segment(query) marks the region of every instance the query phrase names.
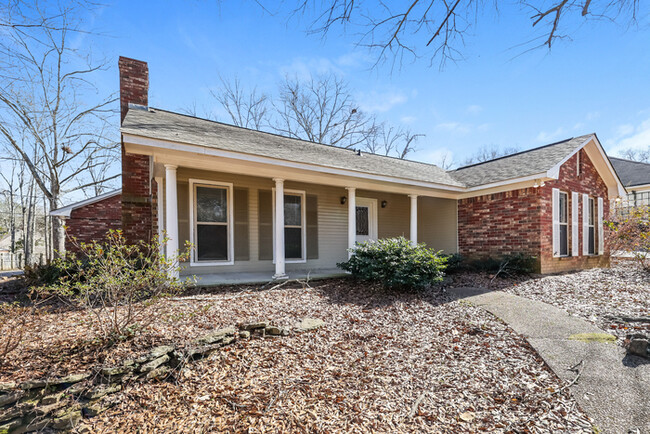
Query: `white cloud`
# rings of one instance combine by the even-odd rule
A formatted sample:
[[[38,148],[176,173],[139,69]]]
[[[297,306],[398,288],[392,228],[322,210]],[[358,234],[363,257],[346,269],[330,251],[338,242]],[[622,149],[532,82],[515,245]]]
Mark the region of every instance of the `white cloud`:
[[[342,70],[330,60],[326,58],[297,58],[287,65],[280,66],[279,71],[282,76],[286,76],[300,80],[308,80],[317,75],[333,73],[340,76],[344,75]]]
[[[546,143],[551,142],[560,138],[564,135],[566,134],[564,128],[560,127],[553,131],[551,132],[543,131],[538,134],[536,138],[537,141]]]
[[[446,122],[440,123],[434,127],[438,130],[445,131],[456,134],[461,134],[463,135],[468,133],[472,130],[471,125],[458,122]]]
[[[483,111],[483,108],[479,105],[471,105],[467,107],[466,112],[469,114],[475,115],[478,114]]]
[[[418,120],[417,119],[415,116],[404,116],[400,118],[400,122],[406,124],[411,124]]]
[[[452,166],[455,166],[453,161],[454,159],[454,153],[449,149],[444,147],[433,150],[429,152],[424,155],[423,161],[431,163],[443,168],[448,169]]]
[[[395,106],[405,103],[408,99],[404,93],[396,91],[390,91],[382,92],[372,91],[372,92],[359,95],[358,99],[361,109],[367,112],[382,113],[387,112]]]
[[[629,149],[638,150],[646,150],[650,149],[650,118],[642,122],[642,123],[635,127],[631,125],[622,125],[617,130],[618,133],[624,133],[614,140],[616,142],[610,149],[610,154],[616,154],[620,155],[622,151]]]

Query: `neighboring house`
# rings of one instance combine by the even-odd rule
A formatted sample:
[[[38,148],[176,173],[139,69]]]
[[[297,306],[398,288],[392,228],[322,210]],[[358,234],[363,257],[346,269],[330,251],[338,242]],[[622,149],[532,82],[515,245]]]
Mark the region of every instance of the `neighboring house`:
[[[624,206],[650,206],[650,164],[641,162],[612,157],[609,157],[618,175],[625,186],[628,192]]]
[[[398,159],[293,139],[148,107],[148,64],[120,57],[122,160],[121,226],[128,240],[148,239],[165,231],[169,239],[166,252],[173,253],[188,240],[196,247],[183,273],[190,275],[211,275],[217,279],[248,272],[265,272],[269,277],[284,278],[287,272],[331,270],[348,258],[348,249],[359,241],[401,235],[447,253],[458,253],[470,257],[488,257],[520,252],[536,256],[539,271],[546,273],[609,265],[609,256],[603,244],[603,219],[608,215],[610,199],[627,194],[594,133],[448,172],[434,165]],[[67,224],[72,233],[81,234],[74,226],[95,225],[96,212]]]

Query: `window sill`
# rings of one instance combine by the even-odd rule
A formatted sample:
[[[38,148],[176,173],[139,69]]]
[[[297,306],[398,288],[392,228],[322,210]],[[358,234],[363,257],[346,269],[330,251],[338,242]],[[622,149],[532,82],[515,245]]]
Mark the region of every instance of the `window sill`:
[[[190,267],[194,267],[215,266],[221,266],[234,265],[234,261],[226,261],[228,262],[220,261],[214,261],[212,262],[190,262]]]
[[[285,264],[300,263],[305,263],[308,261],[305,259],[295,259],[289,260],[285,259]],[[275,259],[273,259],[272,263],[274,264],[276,263]]]

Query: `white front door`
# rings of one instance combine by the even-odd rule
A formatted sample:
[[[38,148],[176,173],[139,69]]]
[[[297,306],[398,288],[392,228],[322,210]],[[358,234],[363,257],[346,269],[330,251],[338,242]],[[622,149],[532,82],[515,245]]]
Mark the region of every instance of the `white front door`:
[[[377,199],[362,198],[358,197],[356,199],[356,242],[364,242],[370,240],[377,240]]]

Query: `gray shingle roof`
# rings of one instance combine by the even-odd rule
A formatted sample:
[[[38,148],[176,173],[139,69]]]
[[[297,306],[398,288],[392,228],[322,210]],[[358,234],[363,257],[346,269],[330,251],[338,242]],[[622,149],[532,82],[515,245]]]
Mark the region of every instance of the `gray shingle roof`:
[[[627,187],[650,184],[650,164],[612,157],[609,158],[619,177],[625,186]]]
[[[495,159],[459,168],[451,172],[452,176],[469,187],[484,185],[537,174],[548,171],[570,154],[594,134],[589,134],[540,147]]]
[[[442,184],[457,187],[463,187],[462,182],[454,178],[447,172],[435,165],[383,156],[362,152],[360,157],[352,150],[295,139],[206,120],[157,109],[149,110],[130,108],[123,122],[121,130],[123,133],[202,146],[217,149],[267,157],[294,162],[313,164],[366,173],[400,178],[408,180]]]

